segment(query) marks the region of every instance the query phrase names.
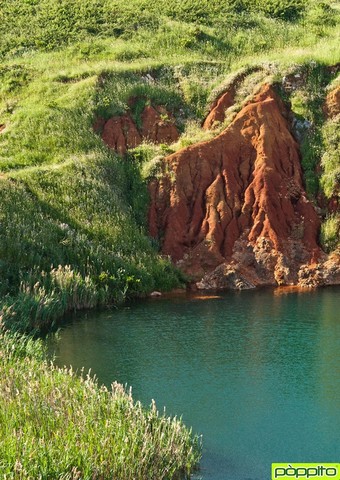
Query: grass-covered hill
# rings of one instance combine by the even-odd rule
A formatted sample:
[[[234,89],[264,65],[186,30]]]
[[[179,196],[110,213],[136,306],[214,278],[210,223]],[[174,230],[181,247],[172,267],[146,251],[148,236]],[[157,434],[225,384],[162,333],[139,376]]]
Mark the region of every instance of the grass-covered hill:
[[[329,68],[340,62],[339,39],[339,4],[330,0],[322,2],[311,0],[231,0],[224,2],[212,0],[132,0],[128,3],[118,0],[2,0],[0,7],[0,289],[3,323],[22,330],[47,329],[69,310],[112,304],[129,297],[143,295],[155,289],[166,290],[181,285],[185,280],[167,259],[159,255],[157,245],[148,237],[146,221],[148,202],[147,183],[157,166],[157,160],[167,153],[206,137],[200,127],[211,101],[228,79],[242,69],[252,72],[239,100],[251,93],[253,85],[270,77],[271,81],[280,83],[285,75],[298,71],[307,81],[287,97],[299,119],[306,120],[312,125],[302,140],[303,164],[307,188],[312,198],[324,195],[330,198],[339,192],[338,119],[325,120],[321,109],[328,90],[336,81],[336,70]],[[137,120],[146,103],[165,106],[174,116],[182,137],[173,145],[143,143],[123,158],[107,148],[92,127],[98,117],[108,118],[128,112]],[[336,213],[328,218],[324,212],[323,240],[327,249],[335,248],[338,237],[339,217]]]

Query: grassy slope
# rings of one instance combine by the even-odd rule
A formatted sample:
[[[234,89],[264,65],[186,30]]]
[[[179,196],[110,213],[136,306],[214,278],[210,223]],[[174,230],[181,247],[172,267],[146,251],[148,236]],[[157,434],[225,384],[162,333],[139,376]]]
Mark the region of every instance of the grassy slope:
[[[337,26],[336,6],[310,1],[272,2],[268,0],[219,2],[134,0],[126,7],[126,2],[107,0],[69,2],[52,0],[4,0],[0,12],[1,57],[0,70],[0,124],[6,125],[0,134],[0,295],[5,298],[3,305],[3,320],[12,327],[27,330],[47,329],[68,310],[111,304],[130,296],[142,295],[154,289],[171,289],[183,281],[167,259],[161,258],[146,232],[147,190],[143,172],[148,170],[146,162],[166,152],[166,147],[143,146],[127,159],[120,158],[106,148],[91,127],[97,115],[107,117],[127,111],[130,96],[144,95],[156,103],[168,105],[184,131],[182,145],[186,142],[193,121],[203,119],[209,95],[229,74],[246,65],[276,62],[275,73],[279,78],[292,64],[303,63],[307,68],[312,59],[318,66],[334,64],[339,61],[339,30]],[[307,144],[306,171],[313,174],[318,157]],[[315,93],[306,91],[301,95],[306,117],[314,112],[310,100]],[[151,86],[142,79],[149,72],[156,80]],[[141,107],[138,103],[131,113],[137,117]],[[322,135],[321,124],[317,134]]]

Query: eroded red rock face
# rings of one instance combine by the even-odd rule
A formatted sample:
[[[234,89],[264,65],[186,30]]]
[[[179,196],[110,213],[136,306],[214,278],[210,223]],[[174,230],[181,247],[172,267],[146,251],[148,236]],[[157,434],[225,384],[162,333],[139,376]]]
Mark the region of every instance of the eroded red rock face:
[[[326,116],[330,118],[334,118],[336,116],[340,114],[340,86],[339,86],[330,92],[329,92],[326,98],[325,111]]]
[[[162,106],[156,107],[146,106],[143,111],[141,117],[141,127],[139,130],[132,117],[128,114],[114,117],[106,121],[101,118],[97,119],[93,127],[96,132],[101,133],[102,138],[105,143],[120,154],[125,154],[128,149],[134,148],[142,143],[143,140],[148,140],[157,143],[172,143],[178,139],[179,133],[176,127],[174,117]]]
[[[209,109],[209,113],[203,123],[203,128],[207,130],[215,128],[220,123],[225,120],[226,112],[227,109],[234,105],[236,93],[238,88],[248,74],[259,70],[261,68],[254,66],[256,67],[252,67],[251,71],[245,72],[241,72],[235,76],[233,80],[222,94],[216,98],[216,100],[211,104]]]
[[[172,115],[162,106],[155,108],[151,106],[146,106],[141,117],[142,127],[141,131],[142,137],[155,143],[171,143],[177,140],[179,136],[179,133],[175,125],[175,121]]]
[[[303,188],[298,146],[290,132],[286,119],[285,107],[271,87],[265,84],[253,101],[243,108],[229,127],[214,139],[185,148],[165,159],[163,177],[150,183],[151,204],[149,212],[150,234],[161,241],[163,253],[168,254],[182,269],[196,280],[201,288],[217,288],[231,286],[238,288],[264,284],[296,284],[301,265],[316,262],[323,254],[318,245],[317,240],[320,221],[312,205],[307,199]]]
[[[234,104],[234,100],[236,91],[234,84],[230,89],[221,95],[214,103],[210,111],[203,124],[203,128],[208,130],[213,128],[217,124],[223,122],[225,118],[225,111]]]
[[[124,116],[114,117],[108,120],[104,125],[102,133],[102,138],[105,143],[111,148],[122,154],[126,153],[127,149],[136,147],[142,142],[142,138],[135,125],[132,119],[129,115],[122,115]]]

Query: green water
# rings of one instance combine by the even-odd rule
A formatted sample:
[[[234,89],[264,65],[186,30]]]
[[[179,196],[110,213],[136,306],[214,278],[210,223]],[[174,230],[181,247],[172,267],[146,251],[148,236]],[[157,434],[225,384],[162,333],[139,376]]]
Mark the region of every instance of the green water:
[[[230,292],[213,299],[196,298],[150,299],[110,313],[92,313],[78,317],[64,328],[56,351],[58,364],[91,369],[103,383],[108,385],[115,380],[133,387],[134,397],[147,405],[154,398],[160,410],[166,405],[168,413],[182,415],[185,422],[198,432],[203,434],[204,448],[201,470],[196,478],[207,480],[270,480],[271,462],[340,462],[340,288],[330,288],[303,293],[278,294],[271,290]]]

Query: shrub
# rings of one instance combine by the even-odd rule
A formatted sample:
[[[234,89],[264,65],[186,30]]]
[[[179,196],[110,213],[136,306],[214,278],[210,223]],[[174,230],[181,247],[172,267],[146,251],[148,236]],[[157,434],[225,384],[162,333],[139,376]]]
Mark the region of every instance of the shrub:
[[[306,21],[312,25],[319,28],[322,26],[335,26],[337,21],[336,17],[338,16],[338,12],[334,9],[327,3],[323,1],[319,1],[311,6],[307,11],[306,16]]]
[[[83,277],[68,266],[62,267],[60,264],[58,268],[54,268],[48,273],[45,272],[28,274],[26,281],[21,283],[19,292],[14,300],[9,299],[3,304],[1,314],[3,322],[9,329],[30,332],[45,332],[54,327],[55,323],[67,312],[73,310],[77,310],[94,307],[98,304],[98,290],[89,276]]]
[[[321,163],[323,170],[321,178],[321,182],[325,195],[329,198],[340,193],[340,127],[339,129],[340,120],[339,115],[338,117],[331,119],[325,123],[322,129],[322,136],[325,147],[325,151],[322,156]]]
[[[321,243],[325,251],[329,252],[335,250],[340,244],[340,214],[333,214],[326,219],[323,223],[321,229],[321,233],[320,237]]]
[[[257,0],[256,3],[257,8],[268,16],[279,19],[289,21],[295,21],[302,15],[305,10],[307,5],[305,0]]]

